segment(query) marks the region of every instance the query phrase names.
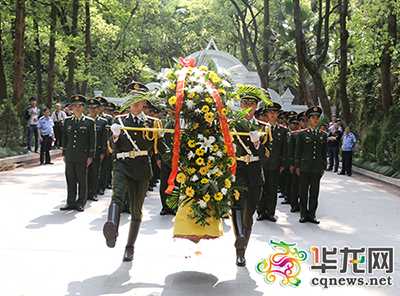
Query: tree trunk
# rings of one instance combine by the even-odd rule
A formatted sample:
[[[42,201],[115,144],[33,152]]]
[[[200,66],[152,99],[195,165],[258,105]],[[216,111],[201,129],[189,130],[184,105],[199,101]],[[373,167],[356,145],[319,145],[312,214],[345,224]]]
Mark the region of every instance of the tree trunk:
[[[67,92],[67,97],[69,98],[73,95],[75,86],[74,81],[74,74],[76,65],[76,61],[75,56],[76,47],[75,45],[71,45],[69,49],[68,58],[68,71]],[[73,41],[77,35],[78,25],[77,27],[78,18],[79,4],[79,0],[73,0],[73,6],[72,23],[71,34],[73,38],[72,37]]]
[[[383,104],[385,118],[389,118],[389,110],[393,103],[392,94],[391,75],[390,70],[391,72],[391,56],[393,53],[393,48],[396,43],[396,32],[397,34],[396,25],[396,16],[393,12],[393,5],[389,4],[390,13],[388,17],[388,41],[384,47],[383,52],[381,58],[381,92]]]
[[[24,88],[23,75],[24,60],[25,56],[24,47],[25,18],[25,0],[16,0],[16,17],[15,21],[14,52],[14,62],[13,66],[14,70],[13,77],[13,104],[16,106],[23,97]]]
[[[301,104],[305,104],[309,107],[313,106],[318,104],[317,100],[314,101],[310,93],[309,87],[307,82],[305,69],[302,60],[299,56],[299,54],[297,54],[298,69],[299,77],[299,84],[300,102]]]
[[[89,1],[85,1],[85,14],[86,18],[85,29],[85,69],[84,73],[85,75],[85,79],[82,83],[82,85],[81,94],[85,96],[86,94],[87,87],[89,74],[90,69],[92,65],[92,49],[90,37],[91,24],[90,15],[90,5]]]
[[[47,96],[47,107],[52,106],[53,103],[54,91],[55,65],[55,56],[56,52],[55,43],[56,39],[55,37],[56,33],[57,17],[57,9],[55,1],[51,1],[50,25],[50,29],[49,52],[49,66],[48,73]]]
[[[39,28],[38,23],[36,17],[33,20],[36,33],[35,40],[36,49],[35,53],[36,57],[36,72],[37,100],[38,104],[42,103],[42,95],[43,91],[42,82],[42,74],[41,67],[42,69],[41,58],[41,54],[39,36]],[[46,107],[50,107],[52,106],[48,106]]]
[[[296,43],[299,42],[300,56],[304,65],[312,77],[315,90],[317,96],[320,100],[321,104],[324,114],[330,117],[332,113],[326,93],[325,87],[319,67],[319,64],[311,60],[308,55],[308,51],[303,32],[302,27],[302,21],[301,16],[300,5],[299,0],[293,0],[294,6],[294,17],[295,27]],[[326,53],[327,49],[325,48],[318,60],[322,62]],[[325,37],[324,43],[325,45],[329,42]],[[325,30],[327,30],[327,21],[326,19],[325,26]],[[327,2],[327,12],[329,8],[329,4]],[[328,14],[324,17],[328,18]],[[325,31],[325,36],[327,35]]]
[[[2,54],[2,50],[1,41],[0,44],[0,104],[5,100],[8,98],[7,91],[7,84],[6,79],[3,62]],[[1,25],[2,21],[1,14],[1,10],[0,13],[0,41],[2,37],[2,29]]]
[[[263,76],[265,77],[266,84],[266,88],[270,87],[269,86],[269,40],[270,36],[269,23],[270,18],[269,7],[269,0],[264,0],[264,20],[263,41],[263,64],[262,68],[263,72]]]
[[[352,121],[349,102],[347,94],[347,79],[346,81],[347,75],[347,42],[349,35],[346,26],[346,22],[348,7],[348,0],[341,0],[340,21],[340,62],[339,85],[339,97],[341,100],[343,108],[344,117],[346,124],[350,124]]]

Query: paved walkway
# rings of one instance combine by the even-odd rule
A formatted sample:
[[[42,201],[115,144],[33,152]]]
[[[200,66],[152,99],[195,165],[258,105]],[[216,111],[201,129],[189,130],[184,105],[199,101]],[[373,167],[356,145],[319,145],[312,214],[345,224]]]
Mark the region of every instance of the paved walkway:
[[[234,236],[230,220],[223,220],[225,236],[213,241],[204,241],[196,245],[189,241],[172,238],[173,216],[159,216],[160,206],[158,192],[151,192],[145,200],[143,221],[135,250],[135,260],[130,263],[123,263],[122,258],[129,225],[129,216],[123,213],[121,220],[120,234],[115,249],[107,248],[102,233],[102,226],[105,222],[111,193],[109,189],[98,203],[89,201],[84,212],[63,212],[58,209],[66,200],[66,186],[64,176],[64,165],[61,159],[55,159],[55,166],[27,166],[14,171],[0,174],[0,198],[2,207],[0,217],[0,295],[10,296],[33,295],[41,296],[76,295],[90,296],[105,295],[315,295],[335,295],[342,293],[357,295],[400,295],[400,197],[373,186],[357,177],[338,176],[333,173],[326,173],[323,179],[317,216],[321,221],[320,225],[298,223],[298,214],[289,213],[289,206],[279,204],[277,209],[278,223],[256,222],[246,255],[247,267],[235,267]],[[349,263],[347,272],[340,274],[339,270],[342,266],[341,254],[327,256],[338,261],[325,276],[310,267],[316,265],[311,247],[317,247],[321,255],[323,247],[341,249],[347,246],[351,250],[363,247],[377,247],[394,248],[394,273],[386,274],[381,255],[372,273],[353,274]],[[278,283],[284,278],[276,274],[277,282],[269,283],[256,270],[257,263],[277,252],[269,245],[270,240],[296,243],[296,249],[307,251],[308,259],[300,263],[301,270],[298,276],[302,283],[297,287],[284,286]],[[324,289],[319,285],[313,287],[312,282],[325,284],[342,283],[357,277],[357,281],[370,281],[374,277],[382,278],[380,283],[393,285],[369,286],[334,286]],[[370,259],[365,250],[366,262],[353,265],[362,269],[366,267]]]

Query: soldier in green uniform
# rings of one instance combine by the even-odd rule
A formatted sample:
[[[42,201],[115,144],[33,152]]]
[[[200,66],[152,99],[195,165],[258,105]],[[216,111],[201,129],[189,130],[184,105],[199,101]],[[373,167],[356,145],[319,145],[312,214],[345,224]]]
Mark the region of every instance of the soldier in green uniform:
[[[103,195],[106,188],[111,190],[111,178],[112,164],[111,160],[112,158],[108,150],[107,151],[106,155],[102,163],[101,161],[100,176],[98,185],[98,189],[97,191],[99,195]],[[105,113],[105,109],[111,108],[113,110],[115,106],[112,102],[107,102],[106,98],[100,97],[96,97],[100,104],[98,115],[102,118],[107,119],[107,125],[112,125],[115,119],[110,115]],[[112,135],[109,131],[108,136]]]
[[[148,152],[155,142],[153,132],[120,130],[122,126],[129,127],[151,128],[159,126],[159,121],[149,119],[143,112],[143,107],[147,102],[140,96],[148,91],[147,87],[140,83],[136,82],[132,84],[134,90],[129,93],[128,98],[132,98],[131,113],[126,115],[123,119],[119,118],[111,128],[113,134],[109,141],[109,146],[116,155],[113,165],[113,191],[111,203],[108,212],[108,218],[103,228],[103,233],[106,239],[107,246],[111,248],[115,246],[117,237],[121,210],[123,210],[125,195],[129,187],[131,211],[131,219],[128,239],[123,260],[126,261],[133,261],[134,247],[140,228],[142,216],[142,208],[152,173]],[[163,145],[163,141],[158,141],[159,149]]]
[[[265,179],[265,183],[260,201],[259,201],[257,210],[258,214],[257,221],[265,220],[265,219],[276,223],[275,213],[277,200],[277,192],[279,177],[285,166],[287,154],[287,128],[284,126],[279,124],[277,121],[281,107],[278,103],[274,103],[271,105],[267,106],[268,117],[270,126],[271,126],[272,140],[269,144],[270,157],[262,163]]]
[[[320,107],[315,106],[310,108],[306,112],[306,114],[309,119],[309,128],[298,133],[295,150],[295,167],[297,175],[300,177],[300,223],[311,222],[315,224],[319,224],[319,222],[316,218],[316,211],[318,204],[318,199],[320,184],[320,180],[324,173],[327,163],[327,133],[317,129],[322,111]]]
[[[97,192],[99,179],[100,165],[104,160],[107,150],[107,138],[108,133],[106,127],[107,123],[106,119],[100,117],[98,114],[100,103],[97,99],[89,99],[87,103],[89,111],[89,116],[95,121],[96,135],[96,151],[95,156],[91,164],[88,168],[88,200],[98,201]]]
[[[94,120],[89,117],[86,117],[83,113],[86,101],[85,97],[81,95],[73,95],[70,99],[74,115],[66,118],[64,122],[63,131],[63,159],[66,165],[65,171],[67,186],[67,204],[59,209],[62,210],[71,210],[75,209],[80,212],[84,211],[84,207],[87,199],[87,168],[92,163],[95,152],[95,127]],[[79,188],[78,199],[76,199],[77,193],[77,184]]]
[[[280,203],[283,204],[290,204],[290,198],[292,182],[292,174],[290,171],[289,166],[290,166],[288,161],[287,162],[286,160],[285,168],[283,172],[280,174],[284,174],[284,179],[286,180],[284,190],[284,200]],[[287,136],[288,146],[290,140],[291,132],[298,129],[298,121],[296,120],[291,123],[290,124],[290,119],[295,118],[296,118],[297,112],[293,111],[290,111],[286,113],[285,117],[288,123]],[[289,160],[287,155],[286,159]],[[289,149],[286,150],[289,151]]]
[[[256,209],[261,194],[262,186],[264,182],[260,160],[268,155],[268,151],[265,147],[265,140],[259,137],[259,133],[255,129],[259,130],[262,128],[254,116],[258,103],[261,99],[258,97],[250,95],[242,95],[240,107],[244,110],[251,108],[251,111],[241,120],[236,122],[234,131],[241,132],[249,132],[249,136],[234,136],[234,145],[236,145],[236,159],[237,163],[236,180],[239,184],[245,184],[249,191],[242,192],[237,202],[233,204],[232,217],[233,227],[236,238],[235,242],[236,254],[236,265],[241,266],[246,266],[245,254],[245,250],[251,235],[253,220],[253,215]]]

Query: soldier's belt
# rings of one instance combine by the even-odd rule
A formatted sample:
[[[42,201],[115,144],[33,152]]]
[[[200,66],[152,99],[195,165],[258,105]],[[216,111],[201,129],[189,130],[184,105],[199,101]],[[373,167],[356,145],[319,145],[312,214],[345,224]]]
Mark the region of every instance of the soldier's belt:
[[[148,155],[148,151],[128,151],[130,152],[125,152],[117,153],[116,155],[117,159],[134,158],[140,156]]]
[[[238,161],[242,161],[248,163],[252,162],[259,161],[259,156],[247,155],[246,156],[236,157],[237,162]]]

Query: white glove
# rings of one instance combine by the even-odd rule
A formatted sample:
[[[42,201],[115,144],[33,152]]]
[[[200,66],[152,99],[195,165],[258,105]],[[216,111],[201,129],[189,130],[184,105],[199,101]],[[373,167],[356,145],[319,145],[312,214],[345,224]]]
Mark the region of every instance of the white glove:
[[[121,125],[117,124],[114,123],[111,127],[111,132],[112,130],[113,135],[118,136],[120,135],[121,131]]]
[[[258,142],[260,138],[258,131],[250,131],[249,133],[251,141],[254,143],[254,142]]]

